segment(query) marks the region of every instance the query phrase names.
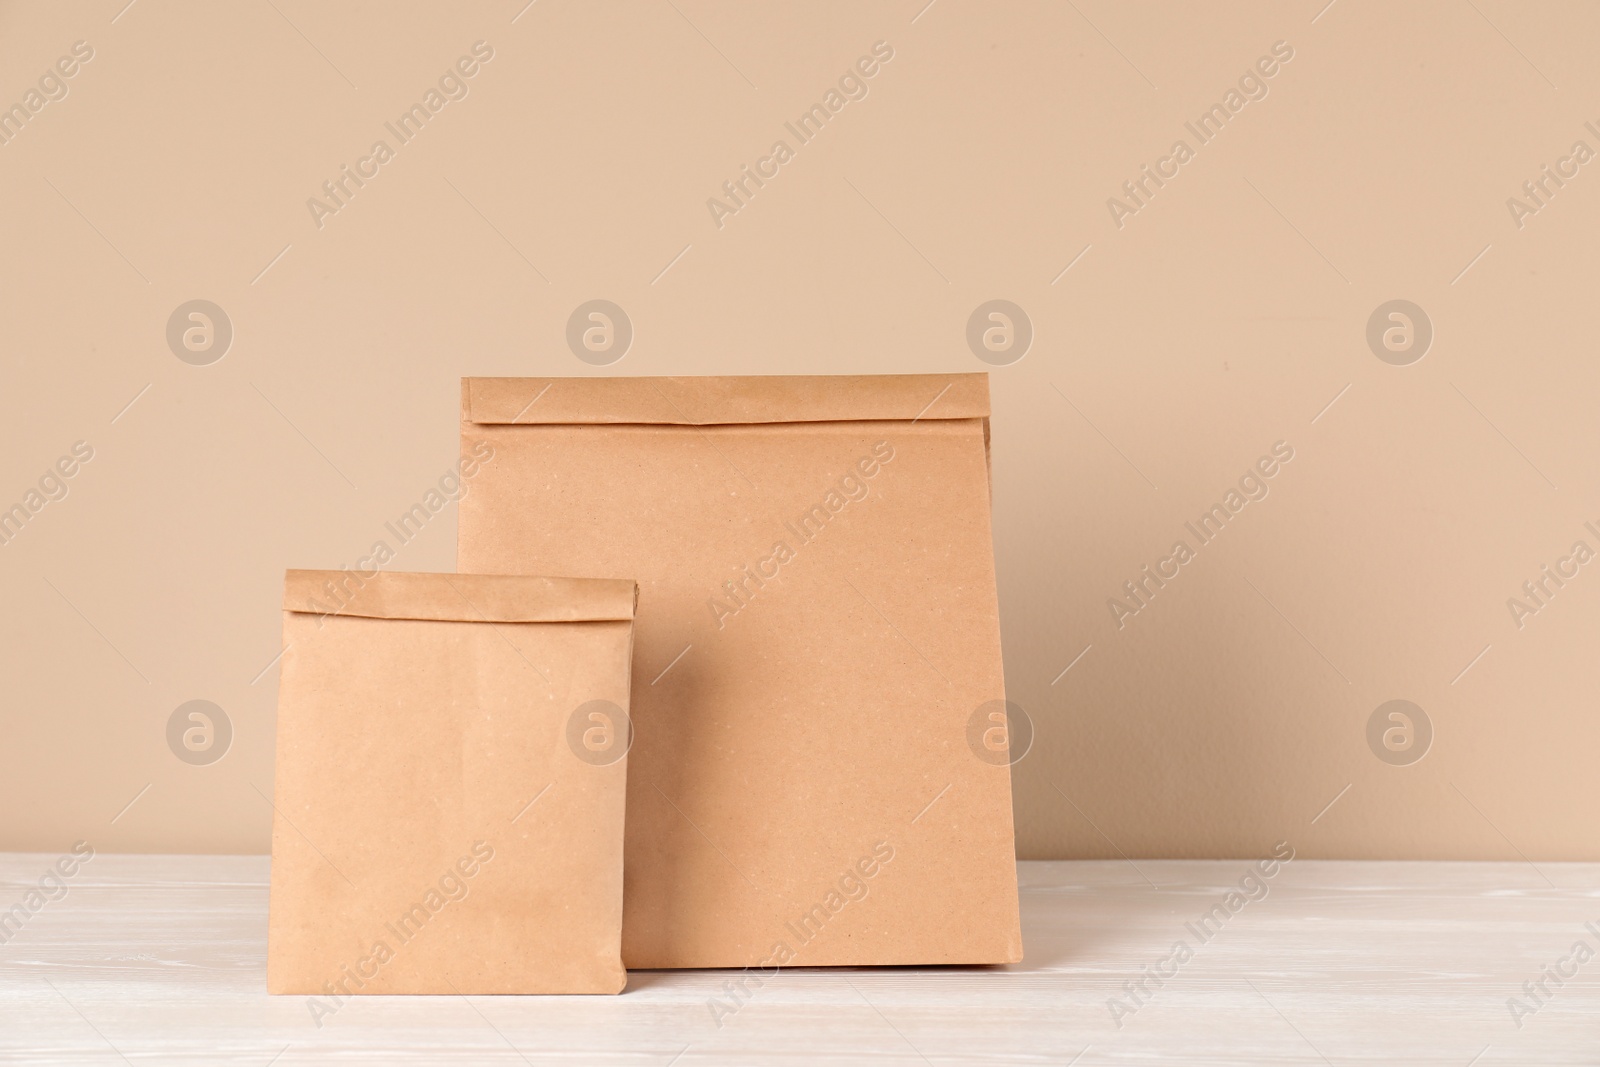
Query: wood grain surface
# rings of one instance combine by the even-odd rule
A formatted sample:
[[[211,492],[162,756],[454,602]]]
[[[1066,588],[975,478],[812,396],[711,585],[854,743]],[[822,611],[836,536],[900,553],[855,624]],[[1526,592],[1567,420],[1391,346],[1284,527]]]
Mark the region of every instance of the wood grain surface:
[[[1242,861],[1031,862],[1021,864],[1025,962],[1012,967],[796,970],[779,973],[738,1002],[727,993],[736,971],[635,972],[621,997],[362,997],[315,1022],[305,997],[268,997],[264,983],[268,859],[254,856],[168,856],[100,854],[0,944],[0,1062],[26,1064],[409,1064],[907,1064],[1422,1064],[1455,1066],[1600,1063],[1599,945],[1600,865],[1294,861],[1261,879]],[[22,902],[57,856],[0,853],[0,910]],[[1170,975],[1133,1000],[1126,990],[1148,969]],[[1549,995],[1533,999],[1522,986],[1559,970],[1577,974],[1544,982]],[[1511,997],[1529,1008],[1512,1016]]]

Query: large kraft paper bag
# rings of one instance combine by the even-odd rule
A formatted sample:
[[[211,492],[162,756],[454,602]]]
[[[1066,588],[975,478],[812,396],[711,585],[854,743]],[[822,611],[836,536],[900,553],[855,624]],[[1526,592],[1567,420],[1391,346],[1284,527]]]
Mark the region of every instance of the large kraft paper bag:
[[[623,958],[630,968],[1000,963],[1021,959],[1005,707],[990,523],[987,376],[979,375],[530,379],[474,378],[462,382],[462,454],[494,453],[460,507],[458,564],[462,570],[634,577],[640,582],[626,832]]]
[[[630,659],[636,587],[632,580],[294,570],[287,573],[277,742],[268,952],[268,991],[303,994],[318,1025],[355,994],[618,993],[626,983],[620,950]]]

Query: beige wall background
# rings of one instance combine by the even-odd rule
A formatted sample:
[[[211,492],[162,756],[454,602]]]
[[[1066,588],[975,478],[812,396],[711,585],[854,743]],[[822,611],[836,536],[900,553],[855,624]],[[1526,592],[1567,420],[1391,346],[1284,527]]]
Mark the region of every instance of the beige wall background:
[[[993,371],[994,519],[1009,695],[1032,716],[1037,739],[1014,775],[1019,855],[1024,857],[1253,856],[1286,839],[1304,856],[1596,860],[1600,562],[1600,483],[1594,350],[1600,181],[1599,11],[1587,3],[1345,1],[1216,5],[968,2],[760,5],[684,0],[595,5],[549,0],[439,5],[100,1],[0,5],[0,106],[24,105],[0,148],[1,506],[44,504],[0,550],[4,744],[0,744],[0,848],[266,852],[283,568],[353,565],[454,463],[459,376]],[[635,336],[619,363],[592,367],[567,348],[567,318],[591,298],[624,308]],[[222,759],[191,765],[168,747],[168,720],[188,700],[213,701],[232,726]],[[808,144],[785,130],[881,41],[894,53]],[[1186,529],[1281,441],[1293,454],[1207,545]],[[1031,323],[1032,344],[979,359],[966,338],[975,308],[1011,300]],[[408,143],[386,129],[479,42],[493,53]],[[183,361],[168,343],[168,319],[194,299],[220,307],[233,336]],[[783,139],[794,156],[719,226],[706,202]],[[453,505],[396,552],[396,569],[453,569]],[[382,139],[394,156],[320,221],[306,203]],[[1134,614],[1107,605],[1184,540],[1194,555]],[[1394,299],[1414,303],[1410,348],[1368,344],[1368,319]],[[1233,88],[1240,106],[1205,144],[1188,127]],[[1134,201],[1121,189],[1148,164],[1172,175]],[[93,456],[58,483],[44,476],[81,441]],[[1281,42],[1271,78],[1240,81]],[[1162,164],[1181,139],[1193,158]]]

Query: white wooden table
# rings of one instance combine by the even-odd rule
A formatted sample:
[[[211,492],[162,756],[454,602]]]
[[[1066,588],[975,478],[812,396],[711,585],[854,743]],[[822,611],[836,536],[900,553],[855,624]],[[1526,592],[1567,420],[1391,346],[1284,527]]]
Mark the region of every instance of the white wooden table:
[[[728,972],[636,972],[622,997],[356,998],[317,1028],[302,997],[269,997],[264,991],[267,858],[100,855],[0,947],[0,1062],[35,1064],[539,1064],[996,1064],[1429,1064],[1467,1066],[1600,1063],[1600,957],[1581,963],[1570,953],[1578,940],[1599,952],[1600,865],[1292,862],[1267,883],[1267,896],[1243,905],[1205,942],[1190,927],[1249,872],[1245,861],[1025,863],[1021,865],[1025,963],[1007,968],[790,971],[772,981],[718,1028],[707,1001],[722,992]],[[18,901],[58,857],[0,853],[0,911]],[[1118,1020],[1107,1004],[1132,981],[1156,966],[1173,974]],[[1574,974],[1535,1002],[1522,987],[1557,965]],[[1178,965],[1173,946],[1182,939],[1193,955]],[[1512,996],[1534,1009],[1512,1018]]]

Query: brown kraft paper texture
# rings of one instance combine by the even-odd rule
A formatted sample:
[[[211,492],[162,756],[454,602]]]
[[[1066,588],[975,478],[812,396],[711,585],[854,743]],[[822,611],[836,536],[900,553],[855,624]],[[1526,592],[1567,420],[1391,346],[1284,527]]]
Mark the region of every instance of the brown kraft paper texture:
[[[512,576],[288,571],[285,588],[268,952],[268,991],[307,994],[318,1026],[352,994],[618,993],[627,981],[620,954],[622,875],[631,642],[637,588],[632,581]]]
[[[463,570],[637,578],[641,585],[633,694],[637,740],[629,761],[623,955],[629,968],[998,963],[1021,959],[1009,765],[1024,748],[1007,730],[989,511],[987,375],[958,375],[463,380],[462,454],[494,449],[460,508],[459,567]]]

